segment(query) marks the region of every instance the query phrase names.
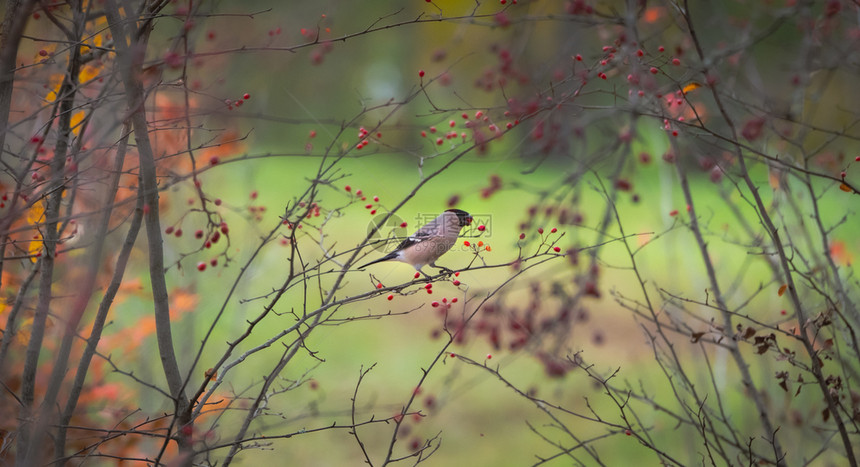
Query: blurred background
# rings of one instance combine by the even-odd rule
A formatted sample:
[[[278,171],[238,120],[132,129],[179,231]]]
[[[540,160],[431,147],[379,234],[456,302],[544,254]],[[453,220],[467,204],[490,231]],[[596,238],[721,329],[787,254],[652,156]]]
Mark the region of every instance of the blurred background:
[[[409,412],[396,433],[395,459],[423,449],[429,465],[566,465],[693,464],[709,458],[695,423],[699,407],[718,419],[705,438],[726,445],[727,457],[746,463],[734,441],[772,455],[750,394],[728,349],[736,342],[788,453],[789,464],[839,465],[844,459],[817,388],[799,380],[794,358],[810,360],[792,335],[798,325],[778,259],[745,174],[782,234],[809,319],[848,304],[829,285],[839,281],[855,302],[859,226],[855,207],[858,151],[857,32],[855,4],[797,5],[792,2],[453,1],[260,1],[170,4],[155,26],[147,55],[151,135],[157,155],[164,158],[162,222],[175,340],[182,370],[189,370],[203,338],[209,338],[191,378],[196,383],[273,300],[293,266],[319,270],[276,300],[273,311],[234,351],[231,359],[266,343],[325,302],[333,286],[344,304],[330,308],[275,383],[237,461],[241,465],[360,465],[365,456],[348,428],[322,429]],[[435,281],[429,294],[406,263],[386,262],[361,270],[354,267],[391,251],[392,243],[363,244],[379,222],[394,213],[372,238],[403,237],[448,208],[466,209],[476,220],[438,264],[461,272]],[[101,349],[142,380],[162,384],[156,344],[146,327],[151,307],[143,248],[134,253],[125,290]],[[279,339],[230,370],[211,399],[212,413],[197,421],[195,437],[217,459],[285,347]],[[87,409],[107,422],[123,415],[116,402],[151,413],[171,410],[162,394],[106,370],[99,384],[120,390]],[[825,368],[840,367],[846,387],[840,398],[848,414],[858,406],[849,317],[839,331],[829,328],[813,338],[816,348],[827,350]],[[385,460],[396,424],[391,420],[357,428],[371,461]],[[203,196],[230,231],[211,245],[211,214],[199,208]],[[716,280],[737,329],[726,329],[712,281]],[[93,136],[117,131],[115,122],[89,130]],[[790,388],[780,387],[780,371],[789,371]],[[776,332],[778,345],[755,339]],[[295,216],[311,205],[308,218]]]

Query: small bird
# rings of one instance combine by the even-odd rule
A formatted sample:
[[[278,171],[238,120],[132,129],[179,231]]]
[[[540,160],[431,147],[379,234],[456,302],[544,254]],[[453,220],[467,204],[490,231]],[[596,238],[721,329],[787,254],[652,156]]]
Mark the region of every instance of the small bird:
[[[445,253],[455,244],[461,229],[472,222],[472,216],[467,212],[457,209],[450,209],[445,211],[437,217],[417,230],[414,234],[403,240],[396,250],[378,259],[361,266],[359,270],[376,263],[391,260],[396,260],[409,264],[426,277],[430,277],[420,269],[426,264],[436,268],[445,269],[435,265],[435,261]]]

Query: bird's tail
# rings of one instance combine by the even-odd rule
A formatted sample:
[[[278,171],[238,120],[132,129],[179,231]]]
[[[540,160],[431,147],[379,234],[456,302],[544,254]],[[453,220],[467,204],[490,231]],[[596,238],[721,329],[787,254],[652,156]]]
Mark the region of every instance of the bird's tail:
[[[373,261],[367,263],[359,267],[358,269],[363,269],[370,265],[376,264],[377,263],[387,261],[396,258],[396,253],[393,252],[391,253]]]

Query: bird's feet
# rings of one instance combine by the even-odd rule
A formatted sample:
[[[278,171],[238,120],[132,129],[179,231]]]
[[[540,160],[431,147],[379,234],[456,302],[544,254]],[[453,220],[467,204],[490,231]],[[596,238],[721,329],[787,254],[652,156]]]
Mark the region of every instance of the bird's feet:
[[[430,264],[430,266],[440,270],[441,272],[445,274],[450,275],[454,274],[454,271],[446,267],[442,266],[438,266],[434,264]]]

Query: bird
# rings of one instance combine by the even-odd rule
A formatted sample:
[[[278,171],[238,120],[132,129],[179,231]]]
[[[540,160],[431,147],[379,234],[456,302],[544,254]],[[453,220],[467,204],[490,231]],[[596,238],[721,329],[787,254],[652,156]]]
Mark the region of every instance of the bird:
[[[392,260],[396,260],[412,265],[415,269],[426,277],[430,277],[421,269],[425,264],[435,268],[446,269],[435,265],[435,261],[450,249],[455,244],[461,229],[472,222],[473,218],[468,212],[458,209],[448,209],[433,220],[418,229],[415,233],[403,240],[394,251],[378,259],[363,265],[359,269],[381,262]]]

